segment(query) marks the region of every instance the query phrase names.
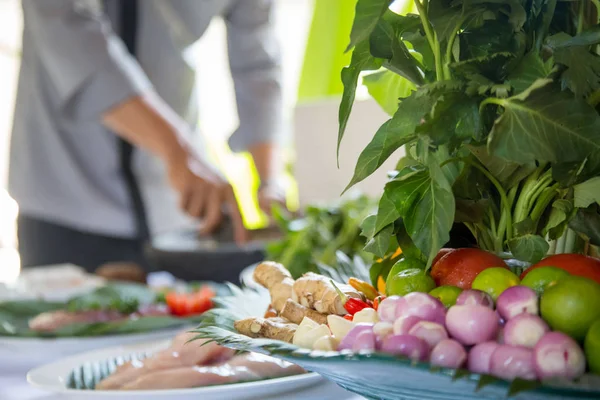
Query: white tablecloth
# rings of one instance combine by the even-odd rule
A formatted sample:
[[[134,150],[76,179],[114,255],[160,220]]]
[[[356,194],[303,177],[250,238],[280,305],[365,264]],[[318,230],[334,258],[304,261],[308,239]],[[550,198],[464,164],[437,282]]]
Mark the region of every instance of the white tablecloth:
[[[11,371],[10,365],[0,365],[0,400],[60,400],[63,396],[53,394],[30,387],[26,381],[26,371]],[[278,399],[293,400],[363,400],[364,398],[346,391],[334,384],[329,382],[325,382],[312,388],[282,395],[262,399],[264,400],[274,400]]]

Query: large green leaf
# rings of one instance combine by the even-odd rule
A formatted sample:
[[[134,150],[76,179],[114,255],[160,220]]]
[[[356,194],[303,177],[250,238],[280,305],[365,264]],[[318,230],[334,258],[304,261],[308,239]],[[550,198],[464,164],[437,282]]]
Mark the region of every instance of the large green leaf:
[[[421,123],[422,119],[431,109],[435,103],[435,97],[427,95],[419,95],[418,92],[413,92],[410,97],[403,100],[400,104],[398,110],[391,119],[384,123],[379,129],[371,141],[360,155],[356,165],[353,177],[346,190],[369,176],[381,166],[396,150],[416,137],[415,132],[417,126]]]
[[[349,66],[342,69],[341,78],[344,88],[339,109],[339,125],[337,147],[337,156],[339,159],[339,153],[340,145],[344,135],[345,131],[355,98],[355,94],[360,73],[369,70],[376,70],[380,68],[382,64],[382,59],[373,58],[370,53],[369,42],[366,40],[357,45],[352,54],[351,62]]]
[[[407,233],[420,251],[427,257],[429,265],[442,247],[449,239],[449,233],[454,221],[455,209],[455,201],[450,184],[439,166],[432,158],[428,169],[418,169],[397,178],[386,185],[386,190],[394,200],[398,213],[402,216]]]
[[[394,201],[394,196],[387,191],[384,190],[384,192],[379,202],[378,210],[376,218],[375,233],[379,232],[380,230],[389,225],[394,223],[400,216],[396,208]]]
[[[541,260],[548,252],[549,248],[549,244],[543,237],[531,234],[527,234],[512,239],[508,241],[508,246],[513,256],[520,260],[535,263]]]
[[[355,17],[350,37],[350,43],[347,50],[349,50],[360,42],[368,38],[368,37],[374,29],[380,18],[389,7],[390,1],[388,0],[358,0],[356,4],[356,10]]]
[[[388,69],[416,84],[423,84],[423,78],[421,73],[417,66],[416,60],[410,53],[407,47],[400,39],[400,32],[405,28],[401,25],[396,28],[389,22],[385,19],[381,19],[369,39],[371,52],[374,57],[383,58],[387,60],[383,65]]]
[[[363,76],[363,83],[367,88],[369,93],[382,108],[385,112],[391,116],[397,111],[401,98],[408,97],[413,90],[415,90],[415,85],[405,78],[388,70],[386,70]]]
[[[600,56],[591,53],[587,47],[582,46],[576,47],[565,47],[556,49],[554,53],[554,59],[557,63],[565,65],[567,69],[561,76],[562,83],[564,88],[568,88],[578,96],[584,97],[597,90],[600,89]]]
[[[574,215],[575,211],[574,206],[572,201],[564,199],[559,199],[554,202],[547,221],[542,231],[542,235],[549,235],[550,240],[555,240],[562,235],[568,224]]]
[[[390,224],[377,233],[365,246],[365,250],[371,253],[380,258],[385,257],[389,250],[391,246],[391,242],[393,238],[393,231],[394,229],[393,224]]]
[[[496,121],[489,138],[488,145],[490,152],[500,157],[520,163],[526,163],[536,160],[544,162],[568,162],[582,160],[595,151],[600,151],[600,115],[584,101],[573,97],[569,93],[560,91],[548,81],[539,80],[522,94],[506,99],[488,99],[486,103],[495,103],[505,110]]]
[[[511,73],[508,78],[510,85],[514,88],[515,94],[522,93],[538,80],[547,78],[552,70],[553,64],[552,58],[545,62],[540,57],[537,52],[530,52],[518,63],[516,67]]]
[[[582,208],[586,208],[595,202],[596,203],[600,204],[600,177],[594,177],[584,182],[574,186],[574,197],[575,207]]]

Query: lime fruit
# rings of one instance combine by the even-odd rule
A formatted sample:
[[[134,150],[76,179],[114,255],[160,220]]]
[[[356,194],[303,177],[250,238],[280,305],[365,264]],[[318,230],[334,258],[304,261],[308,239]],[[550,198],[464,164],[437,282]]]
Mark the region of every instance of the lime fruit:
[[[424,262],[416,258],[408,257],[403,257],[395,263],[390,271],[389,275],[395,275],[400,272],[407,269],[419,269],[424,270],[426,266]]]
[[[416,292],[428,292],[435,288],[435,281],[425,271],[417,268],[403,270],[394,275],[390,275],[386,283],[387,296],[396,295],[403,296],[409,293]]]
[[[591,326],[596,320],[600,319],[600,284],[590,279],[577,276],[569,276],[560,280],[555,284],[546,288],[541,298],[540,308],[542,317],[550,326],[554,330],[560,331],[579,341],[583,341]]]
[[[591,326],[586,336],[584,344],[584,349],[590,372],[597,374],[600,374],[600,319],[595,321]]]
[[[493,268],[489,268],[482,271],[477,275],[472,284],[472,289],[480,290],[489,294],[493,299],[495,301],[501,293],[509,287],[520,285],[520,280],[518,276],[506,268],[495,267]]]
[[[526,274],[520,285],[527,286],[536,291],[539,296],[544,292],[546,288],[555,284],[561,279],[571,275],[566,271],[556,267],[547,266],[538,268]]]
[[[453,286],[441,286],[436,288],[429,292],[430,295],[439,299],[443,303],[446,308],[448,308],[456,304],[458,296],[462,293],[463,289]]]

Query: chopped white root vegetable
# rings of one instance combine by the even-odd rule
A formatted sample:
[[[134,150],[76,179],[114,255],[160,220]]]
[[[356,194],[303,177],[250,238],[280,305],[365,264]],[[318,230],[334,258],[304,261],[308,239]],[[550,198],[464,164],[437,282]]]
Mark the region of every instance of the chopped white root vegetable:
[[[328,351],[334,351],[336,350],[338,345],[338,341],[332,336],[331,335],[327,335],[320,338],[315,341],[313,345],[313,350]]]
[[[374,324],[380,321],[377,313],[377,311],[372,308],[365,308],[355,314],[354,314],[352,322],[357,323],[372,323]]]
[[[342,341],[343,339],[356,325],[354,322],[347,320],[342,317],[335,315],[328,315],[327,319],[329,327],[334,336],[338,341]]]
[[[382,321],[377,323],[373,326],[373,331],[376,336],[381,338],[385,338],[385,337],[394,333],[393,324],[390,322],[386,322]]]
[[[322,325],[312,328],[307,324],[301,328],[299,327],[294,336],[292,343],[300,347],[309,349],[313,349],[314,343],[320,338],[324,336],[330,335],[329,329],[326,325]]]

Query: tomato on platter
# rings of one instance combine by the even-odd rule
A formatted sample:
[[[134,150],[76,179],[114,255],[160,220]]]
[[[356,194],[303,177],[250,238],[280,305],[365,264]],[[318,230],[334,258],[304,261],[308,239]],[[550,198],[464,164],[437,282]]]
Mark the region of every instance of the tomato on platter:
[[[188,316],[201,314],[212,308],[212,299],[215,295],[214,290],[208,286],[204,286],[194,293],[187,293],[171,292],[165,295],[166,302],[172,314],[179,316]]]
[[[600,283],[600,259],[579,254],[557,254],[546,258],[524,271],[520,278],[522,279],[531,271],[537,268],[552,266],[566,271],[572,275],[584,277],[588,278]]]
[[[480,272],[486,269],[496,267],[508,268],[501,258],[489,252],[475,248],[461,248],[448,252],[439,259],[433,266],[430,274],[433,278],[438,286],[454,286],[463,289],[470,289],[474,280]]]

